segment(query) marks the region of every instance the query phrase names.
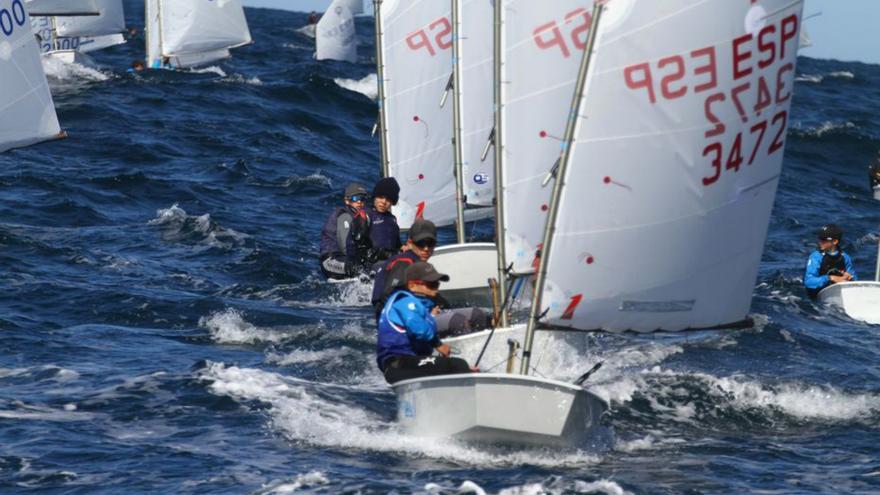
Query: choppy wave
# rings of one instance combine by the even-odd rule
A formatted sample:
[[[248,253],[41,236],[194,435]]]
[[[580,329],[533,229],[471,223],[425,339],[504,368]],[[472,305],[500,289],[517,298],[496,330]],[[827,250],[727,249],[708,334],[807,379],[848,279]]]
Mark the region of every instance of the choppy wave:
[[[375,74],[370,74],[361,79],[357,80],[340,78],[335,78],[334,82],[341,87],[364,95],[373,100],[378,99],[378,84],[377,75]]]

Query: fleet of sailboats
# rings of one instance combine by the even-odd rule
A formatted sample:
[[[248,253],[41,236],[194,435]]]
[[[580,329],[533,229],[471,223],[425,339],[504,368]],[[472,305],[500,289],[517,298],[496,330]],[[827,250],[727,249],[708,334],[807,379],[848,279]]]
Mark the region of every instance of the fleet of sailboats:
[[[404,227],[421,217],[456,228],[457,244],[439,248],[431,262],[453,277],[453,291],[485,292],[492,276],[500,282],[502,300],[512,279],[532,277],[534,289],[527,323],[509,326],[505,316],[499,329],[457,338],[452,344],[472,361],[484,352],[510,353],[510,363],[519,362],[519,372],[452,375],[396,382],[399,422],[409,431],[481,441],[549,445],[580,445],[601,440],[608,403],[584,386],[594,368],[572,384],[535,375],[536,331],[652,332],[735,327],[746,323],[781,169],[798,48],[809,44],[802,25],[803,0],[665,0],[554,0],[374,0],[382,175],[396,177],[403,188],[395,213]],[[6,18],[0,41],[0,152],[62,136],[33,31],[38,33],[43,53],[76,62],[78,54],[123,42],[124,14],[121,0],[0,0],[0,17]],[[231,49],[252,43],[241,1],[146,0],[147,67],[182,69],[229,58]],[[362,12],[362,0],[335,0],[316,27],[316,59],[357,61],[354,16]],[[856,308],[853,317],[875,323],[876,294],[880,279],[880,261],[876,282],[837,284],[819,294],[823,302]],[[466,243],[465,221],[494,214],[497,243]],[[523,337],[521,352],[499,335]]]

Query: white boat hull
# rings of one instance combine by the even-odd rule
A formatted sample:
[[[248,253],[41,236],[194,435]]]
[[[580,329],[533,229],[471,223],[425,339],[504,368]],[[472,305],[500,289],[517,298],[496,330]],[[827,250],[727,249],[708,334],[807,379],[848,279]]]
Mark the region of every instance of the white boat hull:
[[[871,324],[880,324],[880,282],[867,281],[865,282],[844,282],[831,285],[819,292],[818,299],[821,303],[839,307],[851,318]]]
[[[880,200],[880,186],[874,186],[873,189],[873,193],[874,199],[879,200]]]
[[[49,59],[58,60],[67,64],[77,64],[86,67],[98,69],[98,65],[92,58],[85,54],[75,50],[57,50],[44,53],[42,57]]]
[[[491,243],[467,243],[441,246],[436,249],[430,260],[438,272],[450,275],[450,281],[442,285],[442,296],[454,307],[476,306],[487,308],[492,308],[492,293],[487,281],[491,278],[497,278],[497,253],[495,245]]]
[[[536,377],[508,374],[473,373],[406,380],[392,385],[398,399],[398,421],[408,435],[441,438],[449,437],[470,442],[525,446],[559,446],[583,448],[606,448],[611,439],[611,429],[602,424],[602,416],[608,409],[608,403],[580,386]]]

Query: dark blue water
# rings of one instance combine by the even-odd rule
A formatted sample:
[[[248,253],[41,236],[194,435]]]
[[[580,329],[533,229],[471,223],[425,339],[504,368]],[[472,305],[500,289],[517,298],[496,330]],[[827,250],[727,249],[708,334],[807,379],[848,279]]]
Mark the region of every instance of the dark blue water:
[[[96,56],[108,68],[99,73],[51,66],[53,91],[67,139],[0,156],[0,493],[507,493],[700,494],[707,493],[880,493],[880,337],[876,329],[812,304],[802,296],[801,272],[817,226],[831,220],[843,225],[860,275],[873,277],[880,210],[868,191],[866,165],[880,146],[880,66],[801,59],[783,175],[753,303],[754,329],[667,337],[591,336],[587,353],[569,355],[573,377],[599,358],[607,362],[593,380],[597,392],[612,401],[615,448],[604,453],[494,450],[403,436],[394,426],[394,397],[373,365],[374,331],[366,286],[323,283],[314,260],[321,221],[349,180],[374,181],[378,175],[378,145],[369,135],[376,116],[373,100],[341,87],[333,79],[359,80],[374,73],[370,21],[359,19],[360,64],[314,62],[311,41],[297,32],[306,15],[264,10],[247,11],[255,42],[215,69],[191,73],[126,74],[124,68],[143,54],[141,46],[118,47]],[[130,10],[130,25],[143,25],[139,8]]]

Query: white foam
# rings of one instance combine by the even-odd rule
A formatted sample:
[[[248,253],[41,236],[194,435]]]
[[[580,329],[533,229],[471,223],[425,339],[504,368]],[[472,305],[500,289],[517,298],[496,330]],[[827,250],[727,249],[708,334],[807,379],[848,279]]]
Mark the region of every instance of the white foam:
[[[286,354],[269,353],[266,358],[268,362],[282,366],[288,366],[300,364],[323,363],[325,367],[333,367],[351,359],[359,360],[364,354],[348,347],[341,348],[335,348],[319,350],[298,349]]]
[[[311,472],[297,476],[291,481],[274,484],[272,484],[257,493],[267,495],[281,495],[293,493],[302,488],[309,488],[321,485],[325,485],[330,482],[325,475],[319,471],[311,471]]]
[[[186,233],[181,231],[190,229],[206,237],[200,242],[209,246],[225,247],[229,246],[229,240],[234,244],[246,240],[249,236],[231,229],[223,228],[215,224],[208,213],[198,216],[190,215],[175,203],[169,208],[157,210],[156,217],[148,222],[148,225],[163,227],[166,231],[171,233],[173,238],[175,233]]]
[[[395,423],[388,423],[384,418],[352,404],[351,394],[391,395],[390,391],[384,383],[373,387],[360,384],[350,386],[316,383],[255,369],[242,368],[215,363],[209,363],[199,377],[209,383],[208,388],[213,393],[243,401],[258,401],[268,404],[272,427],[291,440],[319,446],[351,448],[373,451],[405,452],[434,458],[449,459],[475,466],[510,465],[528,464],[551,467],[576,466],[598,462],[598,457],[582,452],[564,452],[545,450],[531,450],[508,452],[487,452],[449,440],[440,442],[435,439],[412,437],[401,432]],[[378,371],[369,374],[378,376]]]
[[[227,77],[226,72],[218,66],[210,66],[202,68],[192,68],[187,71],[191,73],[203,74],[212,73],[217,75],[221,77]]]
[[[370,74],[359,80],[352,79],[336,78],[333,80],[337,85],[345,89],[362,94],[375,101],[378,97],[378,80],[376,74]]]
[[[98,70],[75,63],[68,63],[60,59],[53,57],[45,57],[41,57],[43,67],[47,77],[60,81],[71,80],[98,81],[97,82],[109,80],[110,76]]]
[[[262,342],[279,343],[289,338],[286,333],[275,330],[258,327],[246,321],[237,310],[229,308],[223,311],[214,313],[207,317],[200,318],[199,325],[209,330],[213,340],[219,343],[228,344],[254,344]]]
[[[837,78],[850,79],[854,79],[855,77],[854,73],[847,71],[835,71],[828,74],[828,77]]]
[[[756,408],[773,409],[798,418],[848,421],[868,417],[880,410],[880,396],[869,393],[847,393],[829,385],[822,386],[797,383],[785,383],[777,385],[767,385],[738,376],[720,378],[704,373],[681,373],[654,368],[650,373],[673,376],[692,382],[702,382],[706,391],[722,402],[728,402],[741,409]]]
[[[243,75],[235,73],[231,75],[222,79],[221,78],[221,82],[235,84],[239,84],[257,86],[262,86],[263,82],[256,76],[251,77],[249,78]]]
[[[841,130],[848,129],[855,129],[858,127],[853,123],[848,121],[846,122],[833,122],[827,121],[818,127],[814,127],[801,129],[797,129],[806,135],[812,137],[821,137],[827,134]]]
[[[609,480],[600,480],[589,482],[578,480],[571,480],[553,476],[547,483],[529,483],[522,485],[505,488],[499,491],[498,495],[551,495],[575,493],[603,493],[607,495],[632,495],[616,483]],[[460,494],[486,495],[487,491],[473,481],[467,480],[458,487],[455,493]],[[432,494],[450,493],[447,489],[436,483],[430,483],[425,486],[425,491]]]
[[[795,82],[805,82],[817,84],[822,83],[826,78],[847,79],[855,79],[855,74],[848,71],[834,71],[824,75],[802,74],[795,78]]]
[[[17,401],[13,404],[18,407],[14,409],[0,409],[0,419],[8,419],[59,422],[70,422],[93,421],[98,416],[92,413],[78,412],[70,409],[66,406],[61,409],[56,409],[44,406],[27,405]]]

